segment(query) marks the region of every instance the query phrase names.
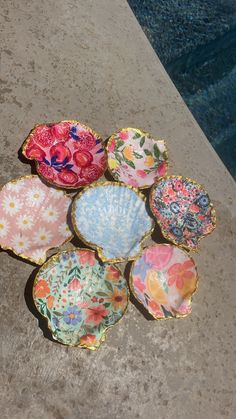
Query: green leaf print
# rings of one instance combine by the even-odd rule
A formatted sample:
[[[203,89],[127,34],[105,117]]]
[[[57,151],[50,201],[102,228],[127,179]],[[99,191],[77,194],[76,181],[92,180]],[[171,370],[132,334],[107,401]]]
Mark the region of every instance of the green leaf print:
[[[110,291],[113,291],[113,289],[112,285],[109,281],[105,280],[105,283],[107,287]]]
[[[53,311],[53,314],[60,317],[61,316],[63,316],[63,314],[57,311]]]
[[[109,295],[103,292],[100,291],[96,293],[97,295],[101,296],[105,296]]]
[[[150,150],[146,149],[144,149],[144,153],[149,156],[152,156],[152,152]]]
[[[46,308],[46,313],[48,318],[51,320],[51,315],[50,311]]]
[[[124,160],[126,163],[128,165],[134,169],[135,169],[135,166],[133,162],[127,159],[123,156]]]
[[[136,139],[141,137],[141,133],[140,135],[138,132],[134,134],[136,135],[133,136],[134,139]]]
[[[140,140],[140,147],[144,147],[143,146],[145,142],[145,136],[143,136]]]
[[[142,159],[143,157],[143,156],[136,152],[133,153],[136,158],[138,159]]]
[[[119,154],[118,152],[113,153],[115,154],[115,156],[116,160],[120,163],[122,163],[122,158]]]
[[[160,151],[157,145],[158,144],[154,144],[154,154],[157,159],[159,159],[160,155]]]
[[[124,145],[124,141],[120,140],[118,140],[116,144],[116,150],[120,149],[118,148]]]

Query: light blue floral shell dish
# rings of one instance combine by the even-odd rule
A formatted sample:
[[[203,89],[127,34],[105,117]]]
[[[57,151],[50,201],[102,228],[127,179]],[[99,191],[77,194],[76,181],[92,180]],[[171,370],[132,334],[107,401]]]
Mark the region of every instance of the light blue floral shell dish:
[[[136,259],[140,254],[142,250],[142,241],[153,232],[154,223],[148,214],[146,207],[146,197],[136,189],[128,185],[116,182],[98,182],[86,188],[75,197],[72,208],[72,221],[76,233],[84,242],[97,250],[102,261],[119,262]]]
[[[87,249],[76,249],[73,251],[67,251],[59,253],[50,258],[40,269],[35,279],[33,289],[33,297],[37,310],[48,320],[48,326],[52,333],[54,339],[68,346],[76,346],[85,347],[92,350],[97,349],[106,337],[106,331],[121,319],[126,310],[129,298],[129,294],[126,281],[117,267],[109,264],[103,264],[97,259],[94,251]]]

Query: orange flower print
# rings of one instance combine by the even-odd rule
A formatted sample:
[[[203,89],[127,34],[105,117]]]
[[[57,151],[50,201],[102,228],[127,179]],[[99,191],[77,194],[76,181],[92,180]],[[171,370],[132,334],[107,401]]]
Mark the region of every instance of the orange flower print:
[[[106,269],[106,279],[109,280],[114,281],[118,281],[120,277],[120,275],[121,275],[119,270],[113,266],[108,266]]]
[[[94,252],[90,251],[83,251],[79,254],[80,259],[80,263],[83,265],[83,264],[88,263],[90,267],[91,266],[94,266],[95,260],[95,256]]]
[[[123,150],[123,154],[125,157],[127,159],[132,161],[133,159],[133,147],[131,146],[126,146]]]
[[[54,296],[50,295],[47,297],[47,305],[48,309],[52,309],[54,301],[55,297],[54,299]]]
[[[114,291],[109,293],[109,295],[107,299],[111,304],[113,308],[115,311],[124,310],[127,304],[127,294],[125,289],[120,290],[116,289],[114,289]]]
[[[47,297],[45,296],[50,293],[50,289],[47,282],[44,280],[38,280],[37,284],[36,284],[34,292],[36,297],[41,298]]]
[[[196,287],[197,280],[195,271],[191,270],[194,266],[194,264],[192,260],[188,260],[183,263],[176,263],[169,268],[168,271],[168,285],[171,286],[175,284],[176,287],[181,295],[185,298],[189,297],[194,291],[195,291]]]
[[[146,157],[144,162],[145,166],[150,167],[154,165],[155,161],[153,157],[152,156],[148,156]]]
[[[109,313],[109,311],[102,305],[97,306],[91,307],[86,310],[87,317],[86,318],[86,322],[91,323],[92,323],[95,325],[97,325],[101,323],[104,317],[106,317]]]
[[[83,346],[89,347],[94,346],[97,344],[97,340],[95,335],[88,334],[83,336],[80,339],[80,345]]]

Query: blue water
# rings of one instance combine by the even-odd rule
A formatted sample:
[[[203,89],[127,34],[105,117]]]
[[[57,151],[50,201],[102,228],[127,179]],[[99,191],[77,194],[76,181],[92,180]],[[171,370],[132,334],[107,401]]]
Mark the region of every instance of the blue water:
[[[236,0],[127,0],[152,45],[183,98],[214,148],[232,175],[236,180]]]

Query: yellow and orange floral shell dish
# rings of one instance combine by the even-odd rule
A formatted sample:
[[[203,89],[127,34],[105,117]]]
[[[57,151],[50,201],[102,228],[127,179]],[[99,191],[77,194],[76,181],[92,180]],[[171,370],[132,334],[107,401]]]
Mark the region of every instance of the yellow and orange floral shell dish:
[[[111,136],[108,141],[106,148],[108,156],[108,168],[114,178],[114,179],[135,187],[143,189],[148,188],[162,176],[166,175],[168,167],[167,149],[164,141],[159,139],[155,139],[149,134],[136,128],[124,128]]]

